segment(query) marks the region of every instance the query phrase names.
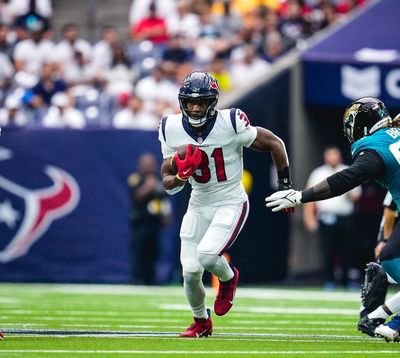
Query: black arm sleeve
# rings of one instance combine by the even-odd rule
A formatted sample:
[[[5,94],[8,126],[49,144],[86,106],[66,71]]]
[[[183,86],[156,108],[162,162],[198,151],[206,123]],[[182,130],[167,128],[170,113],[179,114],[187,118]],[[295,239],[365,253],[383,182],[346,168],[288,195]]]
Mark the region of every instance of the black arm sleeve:
[[[311,188],[302,191],[302,200],[301,198],[302,203],[327,199],[341,195],[363,183],[364,182],[369,179],[376,179],[380,177],[384,174],[384,165],[382,160],[378,154],[374,151],[362,151],[357,155],[352,164],[352,165],[345,169],[332,175]]]

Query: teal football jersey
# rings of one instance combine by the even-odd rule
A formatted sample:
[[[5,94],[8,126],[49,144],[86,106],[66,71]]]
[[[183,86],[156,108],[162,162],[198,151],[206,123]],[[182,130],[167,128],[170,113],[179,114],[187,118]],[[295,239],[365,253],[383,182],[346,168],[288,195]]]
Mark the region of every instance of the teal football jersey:
[[[379,130],[372,135],[364,137],[352,144],[351,150],[353,159],[358,153],[364,150],[374,150],[381,158],[385,167],[385,171],[383,177],[379,178],[378,183],[380,184],[390,192],[398,208],[400,209],[400,128],[385,128]]]

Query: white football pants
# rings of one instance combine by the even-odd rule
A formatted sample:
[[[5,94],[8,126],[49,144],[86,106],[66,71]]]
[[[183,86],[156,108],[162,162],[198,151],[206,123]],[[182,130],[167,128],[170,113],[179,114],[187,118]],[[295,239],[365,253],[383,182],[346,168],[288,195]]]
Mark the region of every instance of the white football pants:
[[[238,205],[227,205],[218,207],[212,206],[195,206],[189,205],[188,209],[182,221],[180,234],[181,240],[181,251],[180,258],[182,266],[185,292],[192,310],[194,317],[201,318],[206,318],[205,297],[204,287],[201,280],[204,270],[206,270],[214,274],[222,281],[226,281],[233,277],[233,273],[223,254],[235,241],[244,225],[248,215],[249,207],[248,201]]]

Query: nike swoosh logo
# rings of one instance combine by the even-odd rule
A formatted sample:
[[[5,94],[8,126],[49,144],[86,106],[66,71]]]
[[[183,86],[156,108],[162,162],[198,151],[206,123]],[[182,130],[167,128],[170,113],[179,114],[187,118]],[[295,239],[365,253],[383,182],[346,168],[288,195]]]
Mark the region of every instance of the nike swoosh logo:
[[[184,170],[183,173],[185,175],[190,172],[191,169],[186,169],[188,170]]]

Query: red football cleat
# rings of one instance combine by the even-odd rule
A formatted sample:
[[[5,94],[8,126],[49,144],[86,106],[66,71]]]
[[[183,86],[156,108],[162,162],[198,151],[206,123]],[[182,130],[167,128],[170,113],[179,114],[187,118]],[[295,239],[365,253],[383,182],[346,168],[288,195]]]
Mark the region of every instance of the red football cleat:
[[[214,311],[216,315],[221,316],[225,315],[232,307],[238,282],[239,276],[239,271],[235,267],[231,265],[231,267],[234,273],[234,277],[230,280],[226,282],[219,282],[219,289],[214,304]]]
[[[180,337],[190,338],[205,337],[211,336],[213,331],[212,320],[210,315],[210,311],[208,308],[207,311],[209,317],[208,319],[200,318],[194,318],[195,322],[190,326],[183,332],[180,335]]]
[[[4,335],[0,330],[0,340],[4,339]]]

